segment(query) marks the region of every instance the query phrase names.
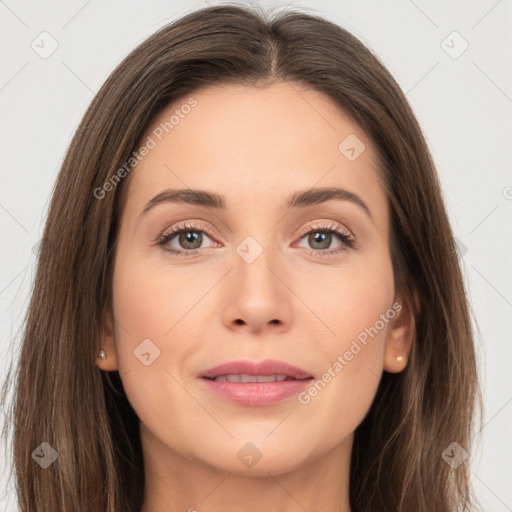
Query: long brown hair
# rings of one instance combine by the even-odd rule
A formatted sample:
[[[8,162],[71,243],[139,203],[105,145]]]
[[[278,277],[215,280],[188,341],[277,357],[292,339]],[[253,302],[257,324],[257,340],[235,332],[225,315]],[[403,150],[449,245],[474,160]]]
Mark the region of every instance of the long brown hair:
[[[411,299],[417,330],[408,366],[401,374],[384,373],[372,407],[355,433],[350,473],[350,501],[353,512],[438,512],[471,510],[473,501],[468,460],[455,469],[443,460],[443,453],[454,441],[469,454],[476,406],[481,405],[470,311],[453,237],[434,164],[420,128],[402,91],[380,61],[352,34],[320,16],[299,11],[284,11],[272,16],[253,7],[222,5],[195,11],[164,27],[131,52],[112,73],[89,106],[69,147],[54,189],[44,232],[31,299],[24,325],[22,346],[14,380],[14,397],[11,410],[16,491],[21,512],[124,512],[140,510],[144,487],[144,469],[138,418],[126,398],[118,372],[101,372],[95,364],[104,316],[112,301],[112,270],[121,205],[119,197],[129,178],[120,179],[105,192],[104,185],[130,160],[151,120],[169,103],[210,85],[228,83],[262,87],[279,80],[303,84],[326,94],[365,131],[379,153],[379,168],[391,210],[390,247],[397,290],[419,299],[419,309]],[[44,470],[31,455],[45,441],[58,453],[58,460]]]

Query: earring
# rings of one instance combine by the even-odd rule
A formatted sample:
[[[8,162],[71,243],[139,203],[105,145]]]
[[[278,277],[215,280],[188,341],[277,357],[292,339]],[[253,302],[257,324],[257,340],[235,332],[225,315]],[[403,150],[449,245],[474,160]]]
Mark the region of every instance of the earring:
[[[102,348],[98,355],[97,359],[101,361],[107,358],[107,354],[106,353]]]
[[[396,359],[396,361],[401,363],[402,362],[404,361],[404,357],[402,356],[397,356]]]

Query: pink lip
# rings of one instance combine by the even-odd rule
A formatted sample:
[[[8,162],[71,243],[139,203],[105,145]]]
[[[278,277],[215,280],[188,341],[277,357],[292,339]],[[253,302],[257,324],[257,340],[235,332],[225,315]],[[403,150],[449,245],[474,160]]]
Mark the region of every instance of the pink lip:
[[[300,392],[308,386],[314,377],[301,369],[280,361],[272,360],[266,360],[261,362],[237,361],[220,365],[203,372],[200,376],[210,390],[219,396],[241,405],[252,406],[263,406],[270,405]],[[285,375],[291,379],[278,382],[252,383],[242,383],[211,380],[216,377],[230,374],[269,375]]]
[[[199,377],[204,377],[212,379],[219,376],[231,374],[268,375],[276,375],[281,374],[296,379],[305,379],[313,376],[304,370],[281,361],[268,359],[260,362],[246,361],[236,361],[225,363],[207,370],[201,373]]]

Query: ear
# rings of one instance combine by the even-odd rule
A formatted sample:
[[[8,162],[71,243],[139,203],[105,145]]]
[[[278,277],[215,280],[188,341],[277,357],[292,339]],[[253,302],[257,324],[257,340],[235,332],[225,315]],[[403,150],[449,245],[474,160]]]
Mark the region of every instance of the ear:
[[[109,309],[105,312],[103,320],[102,332],[100,338],[100,349],[104,350],[107,356],[105,359],[96,359],[96,364],[102,371],[114,371],[118,369],[117,355],[116,352],[113,324],[113,315]]]
[[[404,370],[407,364],[416,332],[416,325],[413,308],[409,300],[405,300],[402,295],[399,295],[393,308],[396,313],[395,317],[391,320],[385,347],[384,358],[384,370],[390,373],[398,373]],[[412,290],[412,298],[415,303],[417,311],[420,311],[420,304],[418,295],[416,290]]]

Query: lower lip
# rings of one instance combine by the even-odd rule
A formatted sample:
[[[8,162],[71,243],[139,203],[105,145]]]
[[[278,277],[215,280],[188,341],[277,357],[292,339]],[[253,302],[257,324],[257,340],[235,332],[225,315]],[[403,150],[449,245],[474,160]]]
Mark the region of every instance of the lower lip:
[[[293,395],[296,395],[310,385],[312,378],[300,380],[287,380],[279,382],[257,383],[240,383],[224,381],[218,381],[202,378],[210,389],[216,394],[240,405],[251,406],[264,406],[273,404]]]

